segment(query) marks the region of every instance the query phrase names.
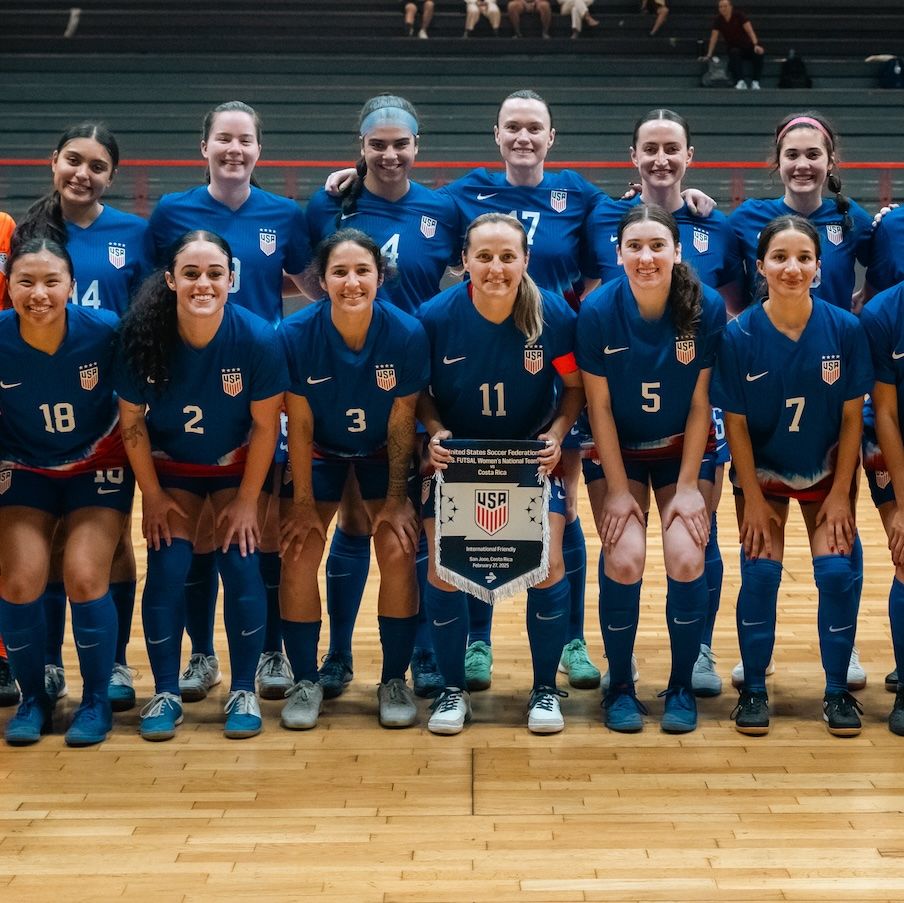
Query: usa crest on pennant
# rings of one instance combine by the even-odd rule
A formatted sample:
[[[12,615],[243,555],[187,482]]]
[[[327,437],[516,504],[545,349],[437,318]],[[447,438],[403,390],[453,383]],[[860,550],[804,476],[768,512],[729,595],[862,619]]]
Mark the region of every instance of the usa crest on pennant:
[[[708,250],[709,240],[709,235],[707,231],[703,229],[695,227],[693,231],[693,246],[698,253],[704,253]]]
[[[4,494],[11,487],[11,470],[3,470],[0,474],[0,495]]]
[[[563,190],[552,190],[550,193],[550,205],[555,212],[560,213],[565,211],[567,204],[567,191]]]
[[[379,388],[385,391],[390,391],[396,387],[397,383],[394,365],[378,364],[376,367],[376,383]]]
[[[475,490],[475,501],[474,518],[477,526],[489,535],[493,535],[505,527],[509,520],[508,490]]]
[[[119,269],[123,268],[126,262],[126,253],[125,244],[121,243],[108,243],[108,258],[109,262],[114,268]]]
[[[826,234],[829,241],[836,246],[841,244],[843,240],[843,228],[841,224],[826,224]]]
[[[437,220],[433,218],[424,215],[421,218],[420,227],[420,231],[423,236],[428,239],[433,238],[436,232]]]
[[[676,340],[676,358],[681,364],[688,365],[695,359],[696,354],[695,343],[695,339],[680,338]]]
[[[81,365],[79,369],[79,375],[81,388],[87,391],[93,390],[98,383],[99,373],[99,369],[96,361],[89,364]]]
[[[543,347],[527,347],[524,351],[524,367],[531,375],[535,375],[543,369]]]
[[[841,361],[839,355],[822,356],[822,379],[826,384],[831,385],[835,383],[840,378],[841,372]]]
[[[259,246],[261,251],[267,256],[272,256],[275,252],[277,248],[277,239],[275,230],[265,229],[261,229],[259,233]]]
[[[222,380],[222,385],[224,393],[231,397],[236,397],[243,391],[243,384],[242,375],[240,369],[237,368],[233,369],[225,369],[221,370]]]

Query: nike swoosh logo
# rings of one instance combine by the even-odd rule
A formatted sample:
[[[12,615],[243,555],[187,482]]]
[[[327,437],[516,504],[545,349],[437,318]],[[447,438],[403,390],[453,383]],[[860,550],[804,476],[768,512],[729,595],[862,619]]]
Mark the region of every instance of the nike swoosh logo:
[[[892,352],[892,359],[894,360],[898,360],[904,357],[904,352]],[[5,385],[4,388],[8,388]]]
[[[763,371],[763,372],[752,376],[749,372],[746,375],[746,381],[751,382],[755,381],[767,375],[769,371]]]
[[[327,578],[338,578],[350,576],[349,572],[340,573],[336,573],[328,571],[326,573]]]
[[[497,196],[498,192],[496,193],[485,194],[479,193],[477,195],[477,200],[480,201],[488,199]]]
[[[307,379],[307,383],[311,385],[316,385],[330,380],[334,377],[330,376],[322,378],[314,378],[310,376]]]
[[[629,346],[620,347],[616,348],[611,348],[607,345],[604,349],[604,354],[609,355],[629,350]]]
[[[262,624],[256,629],[249,631],[242,629],[241,634],[244,638],[252,635],[258,632],[263,629],[264,625]]]
[[[610,235],[609,240],[611,243],[615,243],[618,239],[617,235]]]
[[[689,620],[681,620],[677,618],[673,618],[673,624],[680,626],[685,626],[694,624],[700,621],[700,618]]]
[[[853,624],[838,628],[830,625],[829,629],[830,633],[842,632],[853,628]]]
[[[147,640],[148,644],[155,645],[161,644],[171,639],[171,636],[168,636],[162,639],[155,640],[148,638]]]
[[[550,621],[559,619],[564,616],[565,612],[564,611],[552,616],[544,616],[538,612],[536,616],[537,620],[546,621]]]
[[[563,494],[557,491],[556,498],[558,500],[565,500],[567,496]]]
[[[88,649],[93,648],[99,646],[99,642],[92,644],[82,644],[77,642],[76,644],[78,648],[84,649]]]
[[[453,623],[459,619],[457,617],[447,621],[441,622],[434,620],[432,624],[436,627],[442,627],[447,626]]]
[[[117,493],[121,490],[117,488],[109,489],[100,488],[96,489],[98,494],[112,494]]]
[[[620,627],[615,627],[609,623],[606,629],[610,631],[616,632],[623,631],[629,629],[635,625],[633,623],[628,625]]]
[[[742,626],[746,627],[757,626],[761,625],[766,624],[766,621],[752,622],[748,622],[742,618]]]
[[[456,363],[465,360],[467,356],[463,356],[454,358],[443,357],[443,363],[447,365]]]
[[[13,383],[9,384],[2,382],[0,382],[0,389],[9,389],[21,386],[22,382]]]
[[[340,220],[343,221],[347,219],[355,216],[358,215],[358,211],[350,213],[340,215]]]
[[[29,648],[30,643],[17,647],[7,646],[7,652],[17,652]]]

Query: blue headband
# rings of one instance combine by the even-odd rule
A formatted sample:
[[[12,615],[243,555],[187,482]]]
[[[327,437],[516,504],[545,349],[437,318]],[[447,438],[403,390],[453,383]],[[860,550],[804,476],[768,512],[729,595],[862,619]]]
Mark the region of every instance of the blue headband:
[[[413,136],[418,136],[418,123],[416,118],[406,111],[398,107],[392,107],[386,106],[373,111],[366,116],[360,127],[360,133],[362,137],[382,126],[395,126],[407,129]]]

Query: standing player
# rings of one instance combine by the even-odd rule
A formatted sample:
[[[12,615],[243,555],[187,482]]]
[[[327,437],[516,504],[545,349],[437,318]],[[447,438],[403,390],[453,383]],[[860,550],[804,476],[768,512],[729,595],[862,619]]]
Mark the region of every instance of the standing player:
[[[254,168],[261,154],[261,122],[254,109],[238,100],[217,105],[204,116],[200,152],[208,163],[208,184],[162,197],[149,222],[160,264],[167,262],[173,243],[191,229],[206,229],[223,237],[233,249],[231,300],[275,325],[282,319],[282,290],[284,273],[292,274],[297,283],[310,258],[306,218],[300,206],[293,200],[262,190],[253,181]],[[199,539],[186,586],[186,625],[192,644],[192,655],[180,682],[185,701],[201,700],[220,679],[219,664],[212,645],[218,583],[214,547],[210,538],[209,517]],[[275,521],[266,525],[264,549],[259,556],[267,595],[268,615],[264,648],[257,677],[264,698],[281,698],[293,683],[287,660],[282,652],[278,594],[280,568]]]
[[[147,281],[122,323],[122,362],[117,385],[125,447],[143,495],[143,531],[149,546],[142,611],[147,649],[155,680],[155,696],[141,711],[140,733],[146,740],[170,740],[183,716],[178,684],[180,647],[184,624],[183,589],[202,512],[209,499],[215,516],[218,567],[224,582],[224,616],[230,652],[232,684],[226,707],[225,736],[232,738],[252,737],[261,730],[260,712],[254,689],[256,667],[264,641],[266,597],[256,552],[260,537],[258,507],[266,508],[270,495],[260,495],[272,461],[287,375],[274,331],[264,321],[235,304],[226,304],[232,280],[232,253],[226,241],[209,231],[188,232],[177,242],[166,270]]]
[[[701,285],[682,262],[679,230],[673,217],[660,207],[639,205],[624,216],[617,231],[618,254],[626,276],[602,286],[583,302],[578,327],[578,361],[584,374],[590,422],[607,484],[597,525],[602,539],[600,621],[610,667],[610,685],[603,701],[604,721],[610,729],[627,733],[642,730],[644,708],[635,695],[632,660],[646,550],[646,515],[651,485],[662,517],[664,554],[668,587],[665,609],[671,647],[672,665],[661,724],[663,731],[682,733],[696,729],[697,714],[691,679],[707,616],[708,592],[704,569],[704,551],[707,544],[715,465],[709,442],[712,418],[709,400],[710,375],[726,318],[724,303],[714,290]]]
[[[60,137],[51,158],[53,189],[29,209],[17,228],[16,242],[32,237],[48,237],[66,247],[74,266],[71,302],[85,308],[108,310],[121,317],[152,265],[153,254],[146,220],[103,203],[104,196],[116,175],[120,154],[116,138],[103,124],[85,122],[68,128]],[[115,662],[108,691],[115,710],[127,710],[136,703],[132,677],[126,658],[126,648],[130,636],[136,588],[136,576],[130,524],[126,525],[114,562],[110,590],[117,608],[118,626]],[[66,607],[63,584],[52,574],[45,596],[47,630],[46,671],[48,692],[59,697],[66,693],[62,654]]]
[[[34,743],[51,728],[56,697],[46,692],[44,658],[47,628],[42,600],[50,567],[53,536],[60,520],[64,529],[63,576],[66,592],[72,602],[72,625],[84,683],[83,697],[65,737],[69,746],[85,746],[102,742],[112,728],[112,709],[107,695],[117,635],[117,615],[109,584],[113,556],[131,507],[134,482],[126,463],[118,428],[112,369],[116,319],[112,314],[67,305],[73,282],[72,262],[63,246],[43,237],[17,243],[8,262],[9,289],[14,309],[0,314],[0,537],[0,626],[22,694],[22,703],[6,727],[6,741],[14,745]]]
[[[445,438],[502,439],[536,438],[547,442],[537,459],[542,473],[550,475],[560,460],[562,442],[585,399],[573,354],[575,315],[560,296],[538,288],[527,273],[529,255],[526,231],[516,217],[493,213],[480,216],[467,229],[462,259],[470,281],[443,292],[423,307],[420,315],[430,341],[431,384],[418,405],[418,415],[430,435],[430,461],[435,468],[445,469],[451,454],[439,444]],[[549,578],[527,591],[527,627],[533,662],[533,684],[529,706],[528,729],[538,733],[560,732],[564,726],[555,683],[557,666],[566,637],[569,590],[562,553],[565,519],[564,492],[555,491],[550,500]],[[469,625],[468,595],[441,581],[436,574],[432,489],[422,510],[431,558],[426,599],[434,630],[434,646],[446,686],[434,705],[428,728],[436,734],[459,733],[470,716],[470,698],[466,686],[465,659]],[[543,367],[537,372],[526,364],[526,349],[542,352]]]
[[[847,673],[855,635],[859,596],[853,553],[856,531],[852,499],[862,426],[863,397],[873,386],[866,336],[853,315],[810,294],[820,266],[820,237],[812,222],[797,216],[783,216],[768,224],[761,233],[757,253],[758,270],[766,285],[766,299],[729,324],[719,357],[716,399],[724,410],[733,460],[731,478],[735,488],[742,547],[741,584],[736,613],[745,682],[733,717],[739,732],[754,735],[767,733],[770,721],[765,676],[775,638],[776,611],[789,498],[798,499],[810,540],[818,598],[819,641],[826,681],[823,711],[830,733],[842,736],[856,735],[861,729],[859,702],[847,691]]]
[[[282,725],[295,730],[315,727],[324,694],[318,675],[317,648],[321,623],[321,603],[317,577],[329,524],[337,510],[350,472],[354,473],[364,509],[373,525],[374,542],[381,575],[377,609],[384,664],[378,692],[380,723],[386,727],[406,727],[416,723],[417,709],[405,679],[418,625],[418,594],[415,576],[415,554],[420,530],[417,515],[409,497],[409,483],[413,481],[415,405],[418,393],[427,385],[429,372],[427,340],[418,321],[376,297],[385,264],[379,246],[364,232],[344,228],[323,241],[318,248],[316,268],[327,298],[286,319],[278,333],[289,363],[290,385],[287,400],[291,478],[282,489],[282,552],[284,556],[281,597],[286,645],[297,682],[282,713]]]

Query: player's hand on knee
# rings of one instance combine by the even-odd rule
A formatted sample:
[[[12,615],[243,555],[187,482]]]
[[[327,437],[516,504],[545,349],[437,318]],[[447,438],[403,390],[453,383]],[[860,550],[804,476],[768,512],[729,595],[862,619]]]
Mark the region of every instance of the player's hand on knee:
[[[260,531],[258,521],[258,498],[246,499],[238,494],[221,511],[216,520],[216,526],[218,530],[224,527],[224,539],[221,547],[223,552],[228,551],[230,545],[234,543],[238,545],[240,553],[242,557],[253,553],[260,543]]]
[[[600,538],[604,548],[611,548],[619,541],[630,518],[635,517],[642,526],[645,520],[641,508],[628,490],[618,493],[608,492],[604,500],[601,512],[599,527]]]
[[[680,519],[696,544],[702,548],[707,545],[711,520],[704,500],[702,495],[697,487],[684,487],[676,489],[676,493],[666,509],[663,516],[664,527],[666,531],[676,519]]]
[[[186,520],[188,516],[181,506],[166,491],[160,490],[159,494],[146,494],[142,496],[143,509],[142,532],[149,546],[158,552],[162,541],[167,546],[171,545],[172,537],[169,522],[169,512],[174,512]]]
[[[294,500],[287,516],[280,521],[280,556],[295,561],[299,559],[305,543],[312,532],[319,536],[325,544],[326,538],[326,532],[316,508],[315,501],[311,498]]]

